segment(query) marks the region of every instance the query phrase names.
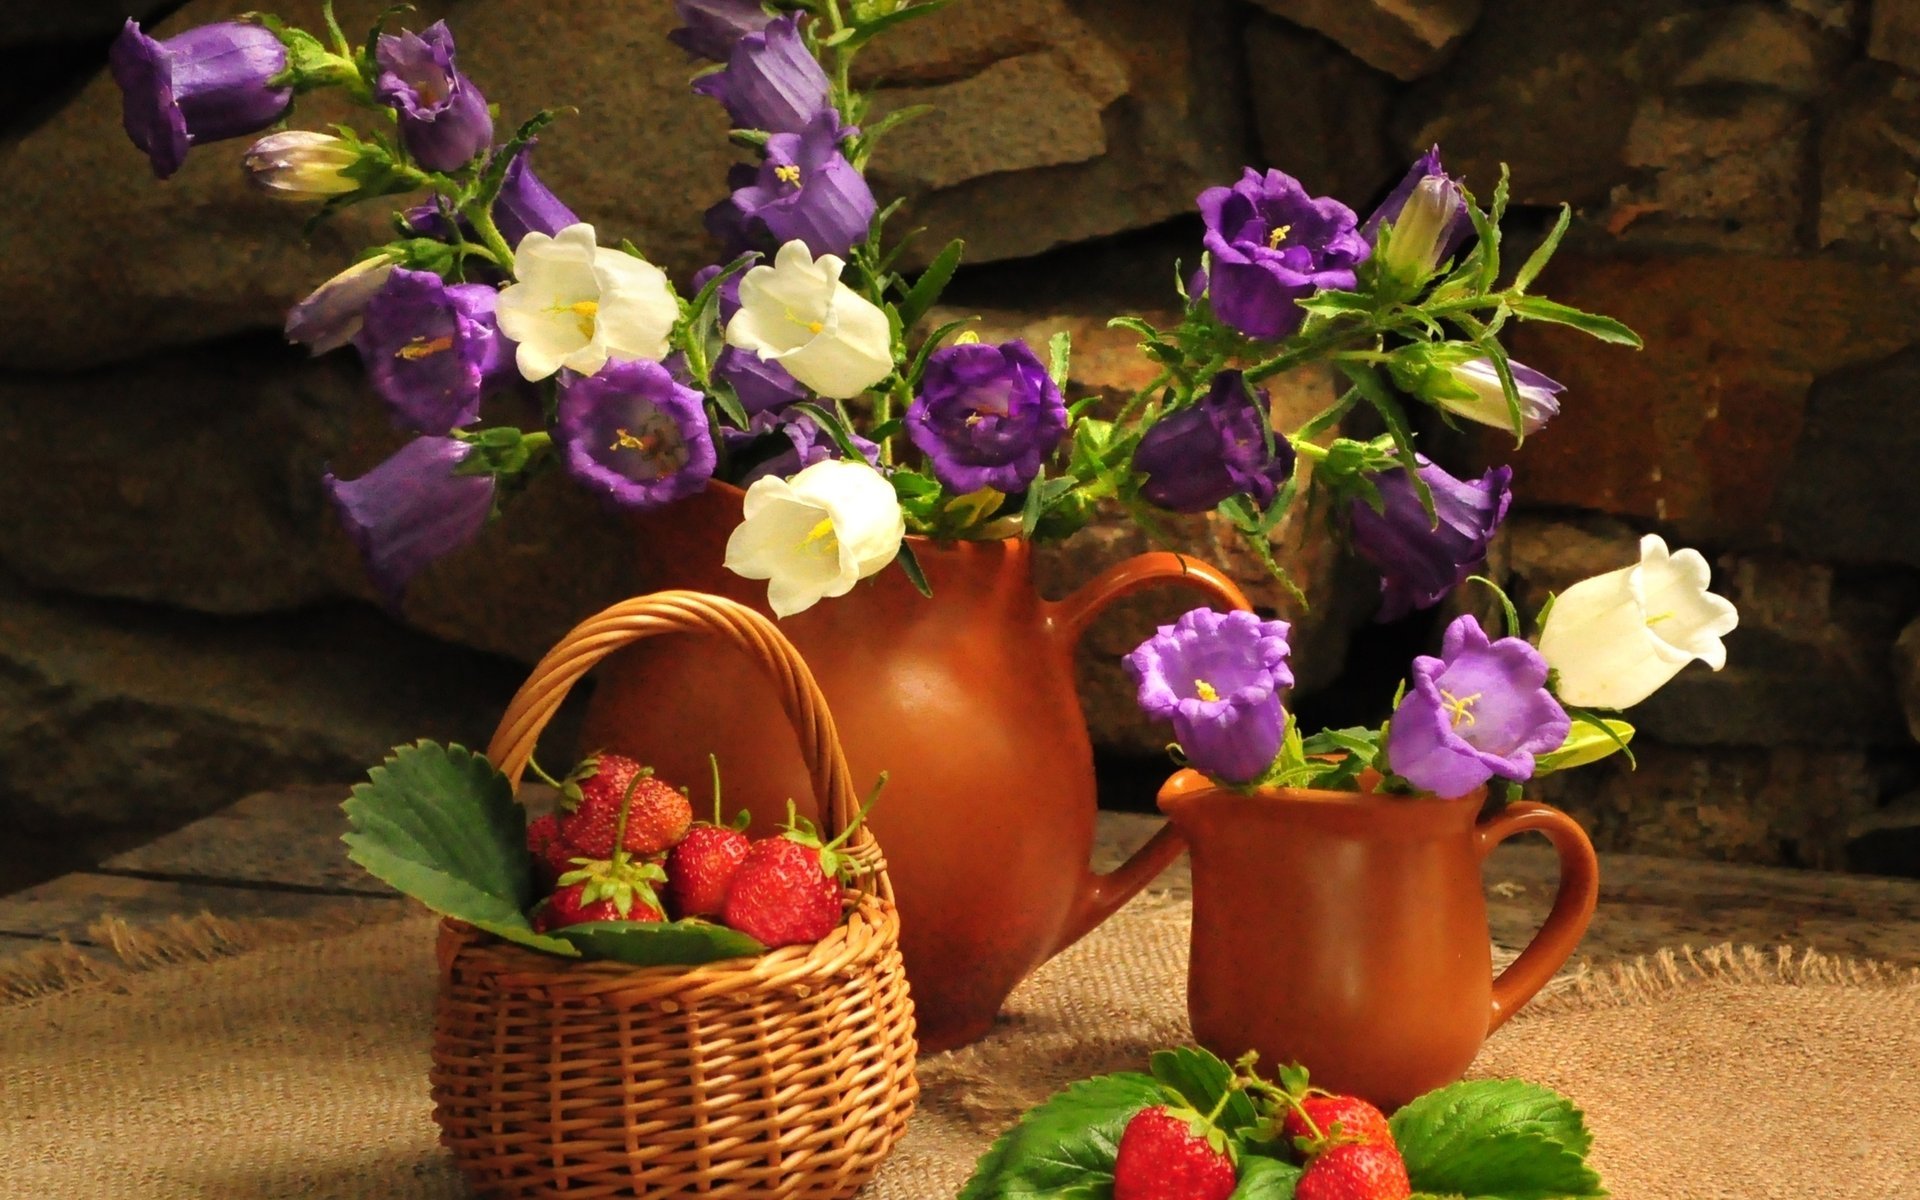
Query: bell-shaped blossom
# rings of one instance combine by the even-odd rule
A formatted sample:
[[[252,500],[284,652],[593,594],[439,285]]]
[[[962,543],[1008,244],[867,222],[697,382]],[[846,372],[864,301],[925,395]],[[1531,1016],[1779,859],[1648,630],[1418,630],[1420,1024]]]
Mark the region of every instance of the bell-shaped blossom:
[[[292,88],[273,83],[288,67],[287,51],[277,35],[260,25],[235,20],[200,26],[160,42],[144,33],[136,21],[129,19],[108,51],[111,74],[122,93],[123,128],[136,146],[147,154],[156,177],[166,179],[180,169],[190,146],[254,133],[278,121],[292,104]]]
[[[580,222],[550,237],[537,231],[526,233],[514,256],[515,283],[500,293],[497,310],[500,329],[517,344],[517,366],[526,380],[545,379],[563,367],[587,376],[598,372],[610,359],[659,361],[667,354],[670,333],[679,316],[679,304],[664,273],[657,266],[622,251],[598,246],[593,226]]]
[[[831,458],[808,467],[789,479],[770,476],[757,480],[745,491],[743,523],[729,537],[724,566],[745,578],[769,581],[768,604],[776,616],[785,617],[806,610],[823,599],[845,595],[862,579],[877,573],[896,557],[905,535],[904,515],[892,484],[870,465]]]
[[[668,33],[669,40],[693,56],[723,63],[728,61],[736,44],[745,36],[763,32],[773,19],[759,0],[676,0],[675,7],[682,25]]]
[[[1428,395],[1433,403],[1463,418],[1511,432],[1513,428],[1511,413],[1496,370],[1490,359],[1482,357],[1462,362],[1450,368],[1448,378],[1453,386],[1435,389]],[[1508,364],[1515,384],[1521,412],[1521,432],[1530,436],[1546,426],[1561,411],[1558,397],[1565,387],[1538,370],[1517,362]]]
[[[925,458],[935,477],[948,489],[963,494],[989,489],[1009,494],[1025,491],[1064,436],[1068,425],[1067,405],[1047,369],[1024,341],[1016,339],[997,345],[977,342],[944,346],[929,355],[918,393],[904,417],[906,434]]]
[[[346,173],[360,161],[359,152],[338,136],[303,130],[291,130],[265,136],[251,145],[242,161],[252,183],[268,194],[282,199],[319,201],[358,190],[360,185]]]
[[[1526,641],[1511,636],[1493,642],[1471,614],[1458,617],[1445,631],[1441,657],[1421,656],[1414,661],[1409,685],[1391,719],[1386,751],[1391,770],[1425,793],[1446,798],[1464,796],[1494,777],[1521,782],[1534,775],[1535,757],[1561,747],[1571,728],[1570,718],[1546,687],[1548,662]]]
[[[748,430],[723,429],[723,437],[731,454],[763,450],[769,435],[778,434],[782,443],[769,457],[761,459],[737,475],[736,482],[745,487],[766,476],[790,477],[818,462],[845,457],[837,442],[805,413],[788,409],[784,411],[766,411],[753,417]],[[878,465],[878,445],[856,433],[849,433],[854,446],[869,465]]]
[[[366,307],[384,286],[396,263],[390,255],[382,253],[361,260],[337,274],[296,304],[290,311],[284,325],[284,333],[289,342],[306,345],[314,356],[349,344],[362,328]]]
[[[1191,765],[1211,776],[1233,783],[1253,782],[1268,771],[1280,750],[1284,732],[1284,716],[1279,691],[1292,685],[1287,622],[1262,619],[1247,611],[1223,613],[1197,608],[1159,629],[1124,659],[1125,668],[1136,684],[1139,707],[1151,718],[1172,723],[1179,746]]]
[[[802,242],[791,241],[780,247],[773,265],[750,268],[741,279],[739,311],[726,323],[726,342],[778,363],[799,383],[828,399],[851,399],[884,379],[894,370],[891,331],[883,311],[840,281],[845,262],[833,255],[813,256]]]
[[[1437,520],[1429,520],[1412,480],[1404,470],[1390,470],[1373,477],[1384,506],[1377,512],[1363,499],[1353,499],[1349,510],[1353,548],[1380,572],[1382,600],[1377,618],[1384,623],[1432,606],[1483,564],[1490,542],[1503,521],[1511,500],[1511,467],[1490,468],[1478,481],[1460,480],[1420,456],[1416,472],[1429,487]]]
[[[1224,323],[1251,338],[1274,341],[1294,333],[1306,316],[1298,302],[1323,289],[1350,289],[1356,285],[1356,266],[1367,258],[1371,247],[1356,229],[1356,214],[1335,199],[1309,197],[1297,180],[1275,169],[1261,173],[1249,167],[1238,184],[1203,191],[1197,202],[1206,224],[1207,270],[1202,284],[1216,316]]]
[[[380,72],[375,85],[376,97],[395,111],[405,147],[413,159],[428,170],[446,172],[463,168],[491,145],[493,128],[487,101],[470,79],[456,67],[453,33],[439,20],[418,35],[410,31],[379,36],[375,49],[375,60]]]
[[[701,394],[675,380],[666,368],[655,361],[613,362],[595,376],[564,376],[559,391],[555,439],[564,467],[577,481],[618,509],[653,510],[703,490],[713,474],[717,459]]]
[[[354,341],[373,387],[387,404],[398,426],[426,434],[442,434],[475,421],[484,396],[515,377],[512,347],[500,333],[494,316],[498,293],[482,284],[449,285],[433,272],[396,268],[365,309],[365,321]]]
[[[706,226],[724,245],[729,258],[756,249],[770,249],[798,239],[814,254],[844,255],[866,239],[878,206],[866,180],[841,153],[839,116],[829,108],[818,113],[802,132],[770,136],[758,171],[741,163],[731,195],[706,213]]]
[[[1370,216],[1360,231],[1368,243],[1377,247],[1381,225],[1391,227],[1385,255],[1375,254],[1375,265],[1412,283],[1424,280],[1455,253],[1474,228],[1459,183],[1444,170],[1437,144],[1413,164],[1405,177]]]
[[[1565,702],[1591,708],[1624,709],[1649,697],[1691,661],[1700,660],[1717,672],[1726,664],[1723,637],[1737,628],[1738,616],[1735,605],[1708,590],[1711,572],[1702,554],[1690,548],[1670,553],[1664,539],[1650,534],[1641,539],[1639,563],[1580,581],[1558,595],[1540,635],[1540,650],[1557,674],[1556,692]]]
[[[358,480],[342,481],[328,471],[322,482],[346,529],[357,546],[377,587],[391,607],[398,608],[408,582],[431,562],[471,542],[480,534],[493,512],[496,482],[490,474],[462,474],[457,471],[474,449],[451,437],[421,437],[412,441]]]
[[[771,133],[802,133],[821,111],[833,112],[830,102],[831,83],[824,69],[806,47],[798,30],[797,18],[789,14],[770,21],[762,31],[745,34],[732,45],[725,68],[698,77],[692,90],[718,100],[726,109],[734,127]]]
[[[1133,469],[1146,477],[1140,494],[1156,506],[1175,512],[1194,513],[1207,511],[1233,496],[1245,495],[1260,509],[1270,504],[1295,467],[1296,453],[1283,437],[1269,440],[1262,427],[1267,404],[1266,390],[1257,388],[1258,405],[1239,371],[1226,371],[1216,375],[1207,393],[1186,408],[1170,413],[1151,426],[1134,452]]]

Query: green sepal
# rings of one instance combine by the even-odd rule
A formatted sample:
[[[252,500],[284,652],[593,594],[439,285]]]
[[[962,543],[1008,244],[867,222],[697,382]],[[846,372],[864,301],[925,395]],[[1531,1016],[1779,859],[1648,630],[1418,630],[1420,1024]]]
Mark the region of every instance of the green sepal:
[[[1243,1091],[1233,1086],[1235,1078],[1233,1067],[1202,1048],[1189,1046],[1155,1052],[1150,1059],[1150,1074],[1198,1114],[1206,1114],[1210,1124],[1224,1133],[1233,1134],[1256,1125],[1259,1116],[1252,1099]]]

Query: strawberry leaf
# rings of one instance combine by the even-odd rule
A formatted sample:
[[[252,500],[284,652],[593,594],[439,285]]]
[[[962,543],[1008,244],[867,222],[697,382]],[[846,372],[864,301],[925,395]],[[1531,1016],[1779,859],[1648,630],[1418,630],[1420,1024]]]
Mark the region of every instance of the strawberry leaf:
[[[1240,1164],[1237,1186],[1228,1200],[1293,1200],[1297,1184],[1303,1173],[1300,1167],[1271,1158],[1247,1157]]]
[[[589,922],[565,927],[555,932],[589,957],[609,959],[640,966],[669,965],[697,965],[735,958],[761,955],[767,948],[754,938],[719,925],[691,919],[675,922]]]
[[[1119,1140],[1131,1118],[1144,1108],[1165,1101],[1164,1087],[1149,1075],[1122,1072],[1076,1083],[1029,1112],[983,1156],[956,1200],[1035,1200],[1058,1197],[1064,1200],[1093,1200],[1110,1196]]]
[[[1177,1093],[1197,1114],[1210,1114],[1219,1106],[1221,1110],[1212,1123],[1223,1132],[1232,1133],[1255,1124],[1258,1118],[1252,1099],[1244,1092],[1229,1087],[1234,1073],[1229,1065],[1204,1049],[1192,1046],[1157,1052],[1151,1056],[1150,1069],[1155,1079]],[[1223,1107],[1222,1097],[1229,1097]]]
[[[444,916],[455,918],[508,940],[562,956],[579,955],[571,944],[535,933],[524,914],[534,893],[532,865],[525,843],[525,813],[514,799],[508,781],[482,756],[460,747],[424,741],[396,749],[343,804],[350,830],[344,836],[349,858],[379,879]]]
[[[1423,1192],[1496,1200],[1567,1200],[1608,1195],[1596,1174],[1583,1161],[1593,1141],[1579,1109],[1553,1090],[1514,1079],[1458,1083],[1418,1098],[1394,1114],[1389,1125],[1406,1161],[1412,1184]]]

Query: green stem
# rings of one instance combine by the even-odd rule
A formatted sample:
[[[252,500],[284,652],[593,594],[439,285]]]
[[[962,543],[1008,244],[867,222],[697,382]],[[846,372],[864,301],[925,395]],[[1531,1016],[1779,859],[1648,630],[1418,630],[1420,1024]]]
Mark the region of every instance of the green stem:
[[[1325,460],[1328,456],[1327,450],[1310,441],[1306,440],[1295,434],[1288,437],[1288,442],[1299,457],[1308,461],[1317,463]]]
[[[540,781],[558,790],[565,786],[549,774],[540,766],[535,758],[530,753],[527,763],[528,767]]]
[[[473,202],[461,208],[461,215],[465,216],[481,239],[481,243],[510,281],[513,279],[514,254],[494,220],[490,205]]]

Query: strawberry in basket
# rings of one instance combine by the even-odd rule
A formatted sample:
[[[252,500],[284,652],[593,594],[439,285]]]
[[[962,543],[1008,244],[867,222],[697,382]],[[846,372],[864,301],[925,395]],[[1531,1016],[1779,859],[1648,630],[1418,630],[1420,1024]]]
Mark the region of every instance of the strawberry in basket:
[[[812,823],[796,817],[790,801],[787,827],[782,834],[753,841],[730,882],[721,916],[726,925],[773,948],[819,941],[837,927],[843,915],[843,883],[851,865],[840,850],[871,808],[872,800],[833,840],[823,843]]]
[[[687,797],[629,758],[611,755],[591,757],[562,784],[563,798],[575,802],[565,816],[540,818],[528,826],[529,847],[543,871],[555,875],[556,889],[532,913],[533,926],[538,933],[589,922],[657,922],[665,920],[664,907],[653,887],[668,879],[659,862],[651,860],[684,835],[692,814]]]

